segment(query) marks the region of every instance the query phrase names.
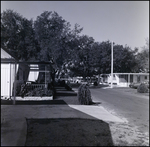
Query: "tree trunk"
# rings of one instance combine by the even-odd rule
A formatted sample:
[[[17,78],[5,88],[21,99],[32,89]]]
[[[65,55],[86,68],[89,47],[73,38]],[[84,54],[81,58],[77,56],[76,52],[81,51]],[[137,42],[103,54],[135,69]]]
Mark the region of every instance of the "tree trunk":
[[[100,82],[100,74],[98,74],[98,86]]]
[[[38,83],[42,83],[45,82],[44,77],[45,79],[45,74],[43,72],[39,72],[38,78],[37,81]],[[39,65],[39,70],[45,70],[45,67],[41,65]]]
[[[55,84],[55,79],[56,71],[54,70],[55,71],[51,71],[50,73],[52,80],[53,87]]]

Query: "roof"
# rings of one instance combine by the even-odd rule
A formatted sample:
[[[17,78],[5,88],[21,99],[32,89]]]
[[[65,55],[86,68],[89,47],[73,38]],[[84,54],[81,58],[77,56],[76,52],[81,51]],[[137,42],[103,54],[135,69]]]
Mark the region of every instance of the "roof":
[[[112,74],[123,75],[149,75],[149,73],[114,73]],[[101,74],[104,75],[111,75],[111,73],[109,74]]]
[[[124,75],[149,75],[149,73],[115,73],[113,74]]]
[[[1,59],[12,59],[13,58],[14,59],[10,54],[3,49],[1,47]]]
[[[11,62],[17,60],[15,58],[10,55],[10,53],[9,53],[5,50],[1,48],[1,61],[2,63],[8,61],[6,62]]]

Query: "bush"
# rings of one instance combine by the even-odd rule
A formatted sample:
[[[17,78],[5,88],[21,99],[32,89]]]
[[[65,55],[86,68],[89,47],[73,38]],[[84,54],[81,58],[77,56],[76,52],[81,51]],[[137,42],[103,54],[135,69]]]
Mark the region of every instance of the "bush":
[[[83,84],[79,86],[78,91],[78,102],[79,100],[80,104],[85,105],[90,105],[92,103],[91,94],[91,93],[87,85]]]
[[[53,91],[46,88],[42,88],[38,87],[40,88],[36,88],[27,92],[25,95],[26,96],[41,96],[39,97],[46,96],[52,96],[53,95]]]
[[[147,86],[143,83],[141,83],[139,87],[138,85],[137,92],[142,93],[147,93],[148,91],[148,90]]]

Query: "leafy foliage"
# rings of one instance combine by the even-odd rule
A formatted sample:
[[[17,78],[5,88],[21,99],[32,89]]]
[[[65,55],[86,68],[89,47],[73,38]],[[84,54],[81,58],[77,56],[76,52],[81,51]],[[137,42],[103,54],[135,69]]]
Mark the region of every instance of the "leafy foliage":
[[[78,100],[80,103],[80,104],[84,105],[88,105],[92,103],[91,94],[91,93],[88,87],[86,86],[88,85],[83,84],[79,86],[78,91]]]
[[[120,45],[115,45],[114,48],[114,72],[122,73],[126,73],[130,72],[129,73],[133,71],[133,69],[136,64],[135,58],[134,56],[134,52],[127,46],[124,47]]]
[[[147,93],[148,91],[148,87],[143,83],[141,83],[139,87],[138,85],[137,92],[142,93]]]
[[[31,20],[27,20],[27,19],[22,17],[21,15],[16,12],[15,12],[12,10],[5,10],[1,15],[1,42],[2,48],[5,48],[10,50],[13,56],[21,60],[28,60],[34,58],[35,60],[36,52],[37,52],[36,43],[34,39],[34,32],[32,27],[33,23],[33,21]]]
[[[137,65],[136,67],[136,71],[139,72],[149,72],[149,41],[147,37],[146,41],[146,45],[142,47],[142,51],[138,53],[135,57]]]

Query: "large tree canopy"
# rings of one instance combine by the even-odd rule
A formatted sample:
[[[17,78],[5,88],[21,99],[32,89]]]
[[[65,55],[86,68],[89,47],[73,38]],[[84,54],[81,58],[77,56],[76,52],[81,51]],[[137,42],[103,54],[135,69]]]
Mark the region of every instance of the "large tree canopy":
[[[37,16],[35,21],[27,19],[12,10],[5,10],[1,15],[1,46],[11,51],[14,56],[20,60],[29,61],[50,61],[53,66],[53,72],[51,69],[53,76],[57,72],[58,75],[64,74],[69,74],[73,76],[79,75],[84,77],[88,76],[92,76],[96,74],[110,73],[111,69],[111,42],[109,41],[95,42],[93,38],[86,35],[80,35],[83,29],[77,23],[72,30],[70,23],[65,20],[56,12],[48,11],[44,11],[41,15]],[[114,53],[114,57],[113,64],[114,62],[114,67],[113,71],[118,73],[137,72],[149,72],[149,42],[147,38],[146,45],[140,53],[137,48],[133,50],[126,45],[125,47],[114,43],[113,47]]]
[[[101,42],[102,43],[94,42],[89,36],[89,39],[86,35],[86,43],[84,42],[82,48],[81,46],[78,52],[77,51],[78,59],[74,64],[74,66],[71,65],[71,69],[77,72],[78,74],[83,76],[86,72],[86,76],[91,76],[95,74],[111,73],[111,42],[109,41],[110,40]],[[136,64],[135,55],[134,57],[135,52],[130,48],[127,46],[123,47],[122,45],[115,45],[115,43],[114,42],[113,49],[113,66],[114,64],[113,72],[122,73],[124,73],[133,72],[136,65]],[[82,41],[80,40],[82,43],[83,41],[82,39]]]
[[[37,17],[36,21],[34,23],[35,35],[35,39],[37,40],[40,50],[38,55],[38,59],[44,61],[49,61],[52,59],[57,66],[57,68],[60,68],[63,64],[65,62],[70,58],[70,54],[72,49],[70,45],[68,44],[74,40],[74,33],[78,34],[79,32],[80,34],[80,29],[77,28],[77,25],[75,25],[75,30],[71,30],[70,25],[71,27],[70,23],[65,20],[55,12],[50,12],[46,11],[41,14],[41,15]]]

